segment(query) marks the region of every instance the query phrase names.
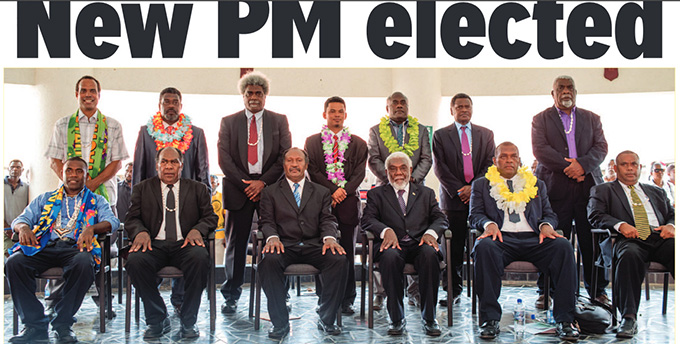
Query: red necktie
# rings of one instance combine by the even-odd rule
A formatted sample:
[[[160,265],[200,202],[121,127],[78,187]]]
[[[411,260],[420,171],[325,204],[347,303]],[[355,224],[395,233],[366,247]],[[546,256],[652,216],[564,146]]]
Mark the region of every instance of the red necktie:
[[[254,165],[258,162],[258,151],[257,147],[259,139],[258,134],[256,120],[254,114],[251,119],[248,140],[248,160],[249,164]]]
[[[337,163],[338,161],[338,139],[337,135],[334,135],[333,138],[334,138],[333,153],[334,162]]]

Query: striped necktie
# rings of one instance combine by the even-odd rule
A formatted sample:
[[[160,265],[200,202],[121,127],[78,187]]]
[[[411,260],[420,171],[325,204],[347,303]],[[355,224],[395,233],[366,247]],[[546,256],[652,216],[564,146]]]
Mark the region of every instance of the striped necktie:
[[[635,223],[635,226],[638,232],[640,239],[645,240],[650,234],[650,227],[646,211],[642,202],[639,196],[635,190],[633,185],[628,186],[630,190],[633,207],[633,211]]]
[[[300,185],[298,183],[294,183],[294,197],[298,207],[300,206],[301,197],[300,194],[299,189]]]

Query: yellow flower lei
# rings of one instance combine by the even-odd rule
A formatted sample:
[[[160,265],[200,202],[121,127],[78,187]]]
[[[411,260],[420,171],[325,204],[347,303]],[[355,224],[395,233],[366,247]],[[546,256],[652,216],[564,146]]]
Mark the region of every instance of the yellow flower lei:
[[[391,154],[392,153],[399,151],[403,152],[409,156],[412,156],[415,150],[419,149],[419,124],[417,118],[410,116],[407,117],[409,123],[406,132],[409,136],[409,141],[402,146],[400,146],[395,138],[389,125],[389,115],[380,119],[379,129],[380,137]]]
[[[496,166],[493,165],[489,167],[485,176],[490,182],[491,187],[490,192],[491,196],[496,200],[498,208],[502,210],[511,210],[518,214],[524,211],[528,202],[537,196],[538,189],[536,185],[537,179],[531,172],[527,166],[523,166],[518,170],[517,177],[519,178],[514,178],[514,192],[510,192],[506,183],[500,175]]]

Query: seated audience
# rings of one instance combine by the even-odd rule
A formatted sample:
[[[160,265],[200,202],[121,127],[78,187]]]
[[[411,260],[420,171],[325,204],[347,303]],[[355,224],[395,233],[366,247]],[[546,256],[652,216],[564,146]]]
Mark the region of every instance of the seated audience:
[[[609,162],[603,178],[604,181],[607,182],[615,181],[616,179],[616,174],[614,170],[614,167],[615,163],[613,158]]]
[[[283,167],[285,178],[263,189],[260,199],[260,219],[259,226],[267,242],[263,249],[264,257],[258,268],[259,277],[267,298],[267,305],[273,326],[268,333],[271,339],[280,339],[286,336],[290,330],[289,320],[289,311],[286,305],[286,281],[284,271],[288,265],[300,263],[311,264],[321,271],[321,279],[325,281],[318,308],[319,319],[317,325],[326,334],[336,335],[342,332],[334,323],[343,298],[348,267],[345,251],[337,241],[337,221],[331,213],[331,195],[329,190],[323,186],[305,179],[305,172],[309,164],[308,153],[298,148],[290,148],[283,153]]]
[[[387,298],[387,308],[391,321],[388,331],[389,335],[401,335],[405,330],[403,270],[406,263],[414,264],[419,278],[420,307],[423,327],[427,335],[436,336],[441,335],[441,330],[435,318],[440,269],[440,261],[443,257],[439,249],[438,239],[448,227],[446,216],[440,209],[433,190],[423,185],[411,181],[412,161],[404,152],[394,152],[385,159],[385,170],[389,184],[385,184],[368,191],[365,211],[361,219],[362,229],[375,233],[376,239],[375,261],[380,262],[380,270]]]
[[[48,326],[49,318],[45,315],[43,306],[36,296],[36,276],[52,267],[63,267],[64,287],[62,297],[55,305],[56,316],[51,321],[58,343],[74,343],[78,341],[71,327],[74,322],[74,317],[94,279],[101,262],[101,248],[94,235],[117,230],[120,222],[114,215],[109,204],[103,196],[94,193],[85,187],[88,165],[81,157],[71,157],[64,163],[62,177],[64,183],[57,190],[47,192],[35,198],[12,223],[12,227],[19,237],[19,242],[12,247],[10,256],[6,263],[5,269],[14,306],[25,326],[21,334],[8,339],[10,343],[49,343]]]
[[[125,268],[128,272],[136,289],[144,304],[147,327],[143,339],[151,339],[160,337],[171,330],[166,305],[159,292],[156,274],[162,267],[170,265],[181,269],[184,275],[184,301],[179,314],[181,325],[177,335],[181,338],[195,338],[199,336],[199,331],[195,324],[200,304],[202,291],[206,287],[211,264],[209,253],[205,247],[205,241],[209,233],[214,230],[217,224],[217,218],[211,205],[210,191],[205,184],[191,179],[180,179],[180,172],[183,166],[183,154],[179,149],[172,147],[163,147],[156,154],[157,175],[144,180],[133,187],[130,206],[126,219],[125,228],[132,243]]]
[[[650,181],[655,185],[663,189],[666,193],[666,195],[669,199],[672,205],[674,206],[675,196],[675,192],[674,185],[663,179],[666,169],[664,163],[659,161],[655,161],[650,164]]]
[[[472,185],[470,220],[470,227],[484,232],[479,237],[473,249],[475,280],[480,301],[480,319],[483,323],[479,334],[482,339],[495,339],[500,332],[501,307],[498,301],[505,266],[516,260],[529,261],[535,265],[542,271],[549,274],[555,289],[554,316],[556,323],[556,333],[560,339],[574,341],[579,340],[579,331],[574,323],[575,303],[575,294],[577,285],[575,260],[573,248],[567,239],[555,231],[558,220],[550,205],[545,184],[539,180],[525,167],[518,169],[521,164],[518,147],[509,142],[504,142],[496,147],[493,166],[489,168],[485,178],[476,179]]]
[[[669,164],[667,170],[668,177],[669,183],[673,184],[674,187],[675,185],[675,165],[673,164]]]
[[[617,338],[632,338],[637,332],[636,316],[638,311],[642,283],[646,274],[650,261],[658,262],[666,266],[674,277],[675,258],[674,251],[674,210],[663,189],[639,183],[641,168],[638,155],[631,151],[623,151],[616,157],[616,165],[617,181],[598,185],[591,189],[591,194],[588,206],[588,218],[594,228],[603,228],[620,234],[613,247],[613,253],[616,266],[615,282],[616,306],[623,318],[617,332]]]

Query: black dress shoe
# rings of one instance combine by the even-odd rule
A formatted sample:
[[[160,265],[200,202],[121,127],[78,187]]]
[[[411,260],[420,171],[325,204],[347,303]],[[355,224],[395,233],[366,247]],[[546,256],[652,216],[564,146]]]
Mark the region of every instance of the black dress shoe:
[[[200,336],[200,333],[198,328],[195,324],[191,326],[186,326],[182,324],[179,331],[178,336],[181,338],[196,338]]]
[[[400,321],[395,323],[396,322],[390,323],[390,324],[387,331],[388,335],[402,335],[405,329],[405,325],[406,323],[405,319],[401,319]]]
[[[285,337],[290,331],[290,326],[288,322],[284,327],[271,327],[268,334],[269,338],[279,340]]]
[[[579,331],[573,323],[567,322],[556,323],[556,335],[562,340],[572,341],[576,341],[579,339],[580,335]]]
[[[337,326],[334,324],[329,325],[324,323],[320,318],[317,323],[317,325],[318,329],[322,331],[327,335],[338,335],[341,333],[341,329]]]
[[[351,315],[355,314],[355,310],[353,309],[352,305],[344,305],[346,306],[342,306],[341,313],[344,315]]]
[[[461,295],[459,294],[452,297],[453,304],[459,304],[461,301]],[[447,305],[447,298],[445,298],[439,300],[439,305],[443,307],[446,307]]]
[[[221,308],[221,312],[224,314],[234,314],[236,311],[237,305],[235,301],[229,300],[224,302]]]
[[[633,338],[637,331],[637,327],[636,320],[632,318],[628,317],[624,317],[617,331],[616,338]]]
[[[169,319],[165,318],[162,322],[157,324],[147,325],[147,329],[145,330],[143,338],[148,339],[158,338],[162,336],[162,335],[171,331],[171,324]]]
[[[61,344],[65,344],[74,343],[78,342],[77,338],[75,334],[70,327],[61,327],[55,329],[56,339],[56,343]]]
[[[441,329],[437,321],[436,320],[430,321],[422,320],[423,326],[422,324],[423,328],[425,331],[426,335],[431,336],[440,336],[441,334]]]
[[[49,335],[47,329],[39,329],[31,327],[25,327],[19,335],[10,338],[7,342],[14,343],[49,343]]]
[[[485,322],[484,322],[480,328],[479,334],[480,338],[485,339],[494,339],[499,335],[500,331],[499,321],[497,320],[490,320]]]

